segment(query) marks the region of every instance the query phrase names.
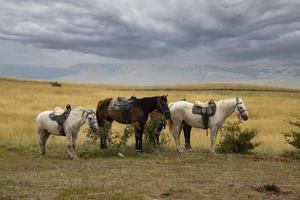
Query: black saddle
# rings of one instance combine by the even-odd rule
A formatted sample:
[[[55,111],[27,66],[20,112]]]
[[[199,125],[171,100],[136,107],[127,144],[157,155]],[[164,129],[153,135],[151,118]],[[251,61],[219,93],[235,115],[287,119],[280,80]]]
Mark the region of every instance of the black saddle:
[[[206,128],[207,130],[208,126],[209,117],[214,115],[216,111],[216,105],[212,98],[208,103],[208,105],[206,106],[194,105],[192,109],[192,113],[201,115],[202,116],[202,120],[203,124],[205,130]]]
[[[60,131],[61,135],[66,136],[64,129],[63,124],[68,117],[71,111],[71,109],[66,110],[63,114],[59,115],[55,115],[54,112],[50,113],[49,116],[50,119],[57,122],[58,123],[59,133]]]
[[[124,97],[117,97],[117,99],[113,100],[112,99],[111,108],[114,110],[118,112],[122,113],[122,117],[123,119],[126,124],[130,123],[131,119],[131,114],[133,109],[133,105],[136,99],[137,98],[133,96],[128,99],[127,99]]]

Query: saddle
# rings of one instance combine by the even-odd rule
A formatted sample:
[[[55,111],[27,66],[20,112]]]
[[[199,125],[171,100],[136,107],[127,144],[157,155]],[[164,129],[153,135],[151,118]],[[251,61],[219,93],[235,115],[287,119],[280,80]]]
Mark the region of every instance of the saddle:
[[[71,108],[67,106],[67,110],[64,111],[64,110],[58,107],[54,109],[54,112],[50,113],[49,116],[50,119],[57,122],[58,124],[59,133],[63,136],[66,136],[63,125],[65,121],[68,117],[71,111]]]
[[[128,99],[127,99],[124,97],[118,97],[114,100],[112,100],[111,107],[114,110],[118,112],[122,113],[123,120],[124,120],[126,124],[131,121],[131,114],[133,109],[133,105],[136,99],[137,98],[133,96]]]
[[[216,111],[216,105],[213,99],[212,99],[207,103],[203,103],[199,101],[196,101],[192,108],[192,113],[197,114],[202,116],[202,120],[204,128],[205,129],[209,128],[208,127],[208,125],[209,117],[214,115]]]

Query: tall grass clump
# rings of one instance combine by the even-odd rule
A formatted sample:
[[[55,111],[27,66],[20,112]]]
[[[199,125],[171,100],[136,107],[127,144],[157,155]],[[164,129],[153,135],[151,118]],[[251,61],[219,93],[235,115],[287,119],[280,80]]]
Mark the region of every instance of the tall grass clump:
[[[284,137],[286,142],[291,145],[297,149],[296,151],[292,150],[288,151],[286,149],[283,153],[284,156],[292,157],[296,158],[300,158],[300,129],[299,131],[300,125],[300,120],[299,118],[295,118],[297,119],[291,120],[288,122],[294,127],[298,129],[299,130],[290,130],[290,132],[284,132],[282,133]]]
[[[226,122],[222,129],[220,130],[221,134],[221,139],[220,143],[217,148],[218,152],[223,153],[237,153],[246,154],[250,153],[253,149],[261,144],[262,143],[256,143],[252,142],[252,138],[253,139],[257,136],[258,132],[256,129],[249,129],[247,128],[243,130],[240,128],[241,121],[238,121],[234,122]]]
[[[289,131],[291,132],[285,132],[281,133],[283,134],[286,141],[288,143],[293,146],[299,150],[300,148],[300,130],[296,131],[294,130]],[[294,120],[291,120],[289,123],[293,126],[299,129],[300,127],[300,119],[298,118]]]

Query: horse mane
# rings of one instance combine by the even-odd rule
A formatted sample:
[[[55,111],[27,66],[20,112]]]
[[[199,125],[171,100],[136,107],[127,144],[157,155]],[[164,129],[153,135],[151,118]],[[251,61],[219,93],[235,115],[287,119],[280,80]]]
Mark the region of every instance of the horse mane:
[[[235,100],[235,98],[232,98],[228,99],[222,99],[218,101],[215,102],[217,103],[223,103],[230,102],[234,100]]]
[[[135,104],[141,108],[146,113],[150,113],[151,109],[152,111],[153,109],[152,105],[153,106],[155,107],[156,105],[156,101],[158,97],[159,99],[159,96],[152,96],[154,97],[149,97],[139,98],[141,99],[136,98]]]

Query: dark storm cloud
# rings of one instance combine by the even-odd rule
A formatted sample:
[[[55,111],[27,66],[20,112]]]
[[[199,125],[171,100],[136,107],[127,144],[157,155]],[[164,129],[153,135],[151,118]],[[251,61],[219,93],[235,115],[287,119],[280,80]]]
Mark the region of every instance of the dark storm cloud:
[[[94,54],[116,58],[137,59],[161,57],[179,50],[191,51],[204,47],[220,56],[216,59],[235,60],[252,60],[264,58],[281,59],[299,59],[298,53],[300,49],[300,1],[270,1],[266,0],[256,1],[138,1],[72,1],[68,0],[56,1],[0,1],[0,39],[16,41],[42,48],[62,50],[70,50],[76,52]]]

